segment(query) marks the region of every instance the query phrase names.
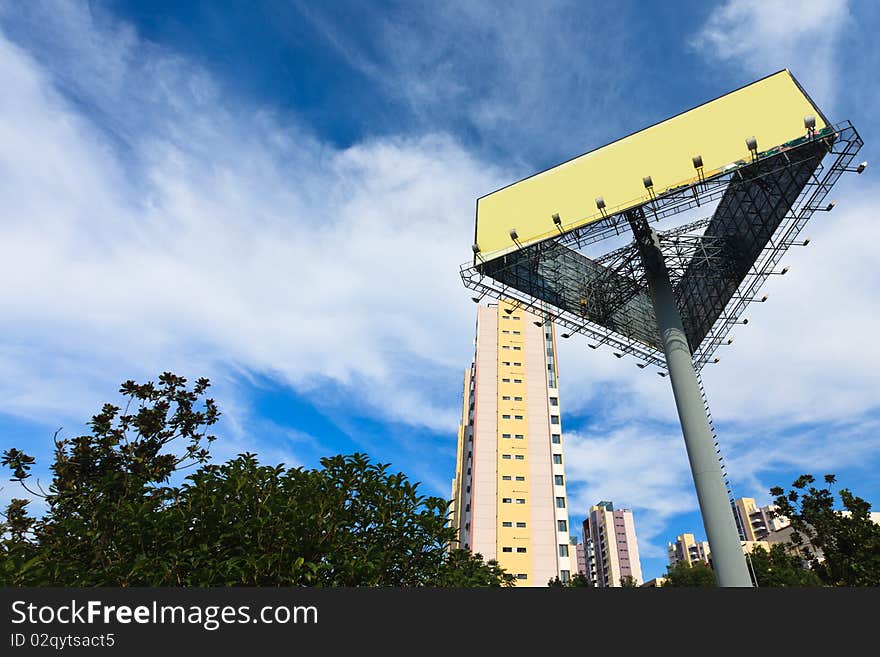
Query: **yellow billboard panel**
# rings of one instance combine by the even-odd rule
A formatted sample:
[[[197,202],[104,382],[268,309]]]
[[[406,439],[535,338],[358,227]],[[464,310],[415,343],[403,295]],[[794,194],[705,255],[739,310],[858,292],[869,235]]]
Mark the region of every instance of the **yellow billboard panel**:
[[[476,242],[484,259],[488,260],[517,248],[509,232],[515,228],[520,243],[525,245],[560,234],[552,215],[559,215],[562,230],[567,231],[603,219],[595,200],[600,197],[604,200],[606,213],[612,214],[641,204],[650,199],[642,179],[650,175],[655,195],[696,180],[693,157],[701,156],[704,176],[708,177],[737,161],[750,159],[746,140],[754,136],[759,153],[805,136],[804,117],[814,115],[818,132],[828,126],[827,120],[786,69],[714,100],[482,197],[477,201]]]

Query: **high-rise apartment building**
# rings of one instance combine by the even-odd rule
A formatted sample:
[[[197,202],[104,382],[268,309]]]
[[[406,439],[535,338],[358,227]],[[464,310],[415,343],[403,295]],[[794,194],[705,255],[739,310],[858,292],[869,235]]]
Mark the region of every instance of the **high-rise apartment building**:
[[[552,323],[511,303],[505,301],[478,308],[475,358],[464,378],[461,424],[459,428],[456,472],[452,490],[452,523],[459,531],[459,546],[498,562],[506,571],[515,575],[519,585],[544,587],[555,576],[566,582],[573,571],[569,533],[554,331]]]
[[[739,520],[743,534],[742,539],[750,542],[766,540],[772,533],[780,530],[789,525],[789,521],[783,517],[773,516],[773,505],[758,507],[753,498],[739,498],[734,501],[734,508]]]
[[[584,544],[592,544],[592,564],[588,564],[589,569],[593,574],[595,587],[619,587],[623,578],[632,577],[638,587],[643,581],[638,548],[632,511],[628,509],[615,510],[611,502],[603,501],[590,508],[589,516],[583,523]]]
[[[667,544],[667,549],[670,566],[680,562],[685,560],[689,565],[701,560],[705,564],[710,564],[710,549],[707,541],[696,541],[694,534],[690,533],[686,533],[676,537],[676,542]]]

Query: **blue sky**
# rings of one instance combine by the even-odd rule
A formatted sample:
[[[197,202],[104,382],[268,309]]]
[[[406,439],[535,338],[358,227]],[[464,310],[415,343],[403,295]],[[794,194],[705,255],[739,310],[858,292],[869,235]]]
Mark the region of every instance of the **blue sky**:
[[[75,434],[125,378],[148,379],[165,370],[211,378],[224,413],[216,457],[254,450],[267,462],[315,465],[320,456],[360,450],[407,473],[433,493],[449,495],[462,372],[472,357],[475,310],[456,272],[469,255],[475,198],[502,185],[788,66],[832,120],[853,120],[866,142],[862,155],[870,161],[880,134],[877,128],[880,12],[874,2],[820,1],[472,3],[147,2],[57,2],[0,3],[0,175],[0,437],[0,447],[18,446],[41,457],[44,478],[54,429]],[[840,184],[835,211],[812,220],[810,247],[790,253],[791,273],[767,284],[770,301],[753,309],[752,321],[704,375],[736,494],[768,501],[768,489],[806,472],[833,472],[857,493],[880,504],[880,362],[876,251],[880,236],[872,195],[879,187],[872,167]],[[600,498],[634,509],[646,578],[663,573],[666,542],[685,530],[703,534],[668,382],[573,339],[560,344],[560,385],[573,525]],[[20,494],[7,484],[0,501]]]

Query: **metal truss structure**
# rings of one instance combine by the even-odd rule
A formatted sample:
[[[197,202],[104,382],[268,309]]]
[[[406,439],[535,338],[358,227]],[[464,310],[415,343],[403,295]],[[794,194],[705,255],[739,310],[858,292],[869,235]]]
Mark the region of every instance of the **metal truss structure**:
[[[851,164],[863,142],[854,127],[847,121],[739,162],[707,179],[698,169],[698,180],[655,196],[649,188],[650,200],[632,210],[606,216],[602,220],[484,262],[478,253],[475,262],[462,265],[460,274],[465,285],[476,292],[475,302],[486,296],[511,300],[548,321],[553,321],[567,329],[562,338],[579,332],[590,338],[589,347],[610,346],[618,358],[628,354],[638,358],[640,368],[650,364],[666,369],[664,353],[639,248],[635,242],[591,260],[578,250],[628,230],[633,221],[656,222],[717,201],[713,216],[653,234],[662,253],[697,371],[710,362],[718,362],[713,356],[752,301],[757,301],[759,290],[789,247],[801,243],[799,235],[814,212],[829,209],[824,200],[843,172],[854,170]]]

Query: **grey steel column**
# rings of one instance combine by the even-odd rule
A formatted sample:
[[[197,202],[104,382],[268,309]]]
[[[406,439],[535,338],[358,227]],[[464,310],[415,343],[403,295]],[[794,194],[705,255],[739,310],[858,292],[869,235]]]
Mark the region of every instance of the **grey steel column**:
[[[650,228],[640,208],[627,214],[646,270],[649,288],[663,345],[669,374],[710,550],[717,583],[721,587],[751,587],[752,583],[745,560],[736,523],[725,486],[709,422],[692,361],[692,357],[656,233]]]
[[[667,365],[703,520],[709,544],[718,587],[751,587],[752,583],[746,564],[738,532],[728,496],[692,360],[691,352],[683,328],[679,312],[674,299],[668,275],[660,276],[649,276],[649,286],[665,353]]]

